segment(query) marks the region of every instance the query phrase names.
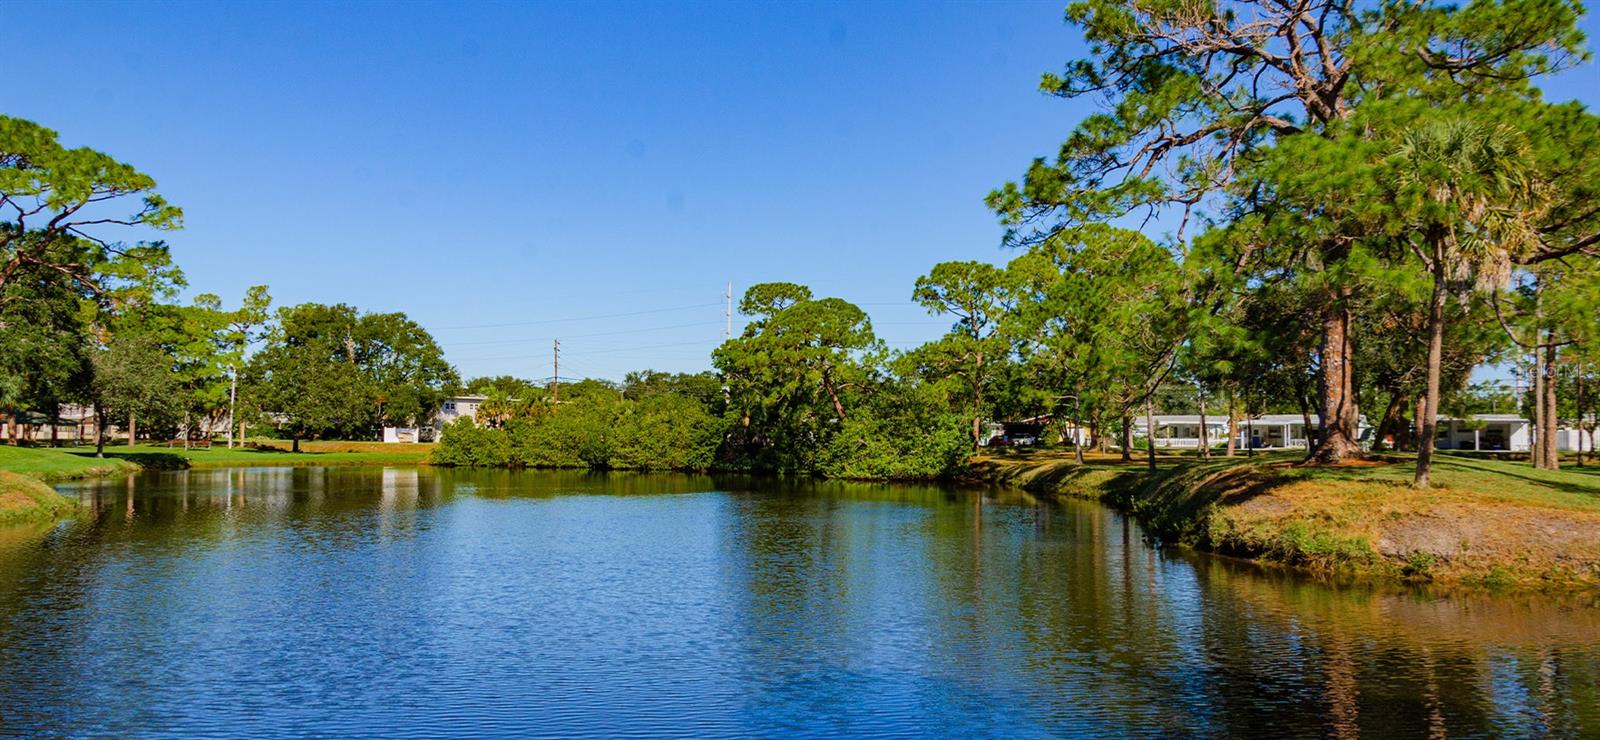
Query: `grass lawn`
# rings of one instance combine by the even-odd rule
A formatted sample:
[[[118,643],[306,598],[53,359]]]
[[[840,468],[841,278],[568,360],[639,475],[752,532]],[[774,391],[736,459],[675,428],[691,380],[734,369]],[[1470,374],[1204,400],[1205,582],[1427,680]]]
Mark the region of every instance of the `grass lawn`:
[[[303,442],[299,453],[288,452],[288,442],[263,441],[260,447],[238,447],[231,449],[221,446],[188,449],[158,445],[107,445],[104,459],[95,458],[93,446],[54,448],[23,448],[0,446],[0,470],[21,473],[41,480],[52,481],[135,472],[140,469],[176,469],[196,467],[316,465],[414,465],[423,463],[433,446],[422,444],[387,444],[364,442]]]
[[[1411,488],[1415,456],[1389,454],[1356,464],[1332,467],[1300,466],[1301,454],[1290,452],[1200,461],[1191,454],[1160,457],[1155,474],[1115,458],[1093,457],[1076,466],[1069,452],[1005,453],[976,458],[974,467],[986,476],[1037,491],[1102,498],[1135,514],[1152,532],[1215,550],[1324,569],[1354,567],[1408,577],[1463,581],[1538,583],[1568,581],[1600,585],[1600,466],[1577,467],[1569,462],[1559,471],[1536,470],[1528,463],[1445,454],[1436,458],[1431,489]]]
[[[94,458],[92,448],[80,448],[89,450],[87,454],[71,454],[66,450],[79,448],[35,448],[0,445],[0,471],[8,471],[25,475],[45,482],[135,472],[140,469],[136,463],[110,458],[100,459]]]
[[[433,446],[421,444],[392,444],[357,442],[301,442],[301,453],[290,452],[288,442],[262,441],[260,447],[238,447],[231,449],[221,446],[185,450],[180,446],[148,445],[108,447],[105,454],[133,461],[150,468],[313,465],[413,465],[423,463]]]

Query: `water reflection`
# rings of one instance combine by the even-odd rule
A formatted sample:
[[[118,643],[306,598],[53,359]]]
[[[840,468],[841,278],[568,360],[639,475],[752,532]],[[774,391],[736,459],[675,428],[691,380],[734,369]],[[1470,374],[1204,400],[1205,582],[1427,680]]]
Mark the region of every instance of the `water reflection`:
[[[1280,572],[1151,547],[1131,522],[1096,504],[1037,502],[1021,493],[703,476],[393,469],[285,468],[165,473],[65,487],[85,503],[84,516],[58,526],[0,530],[0,734],[494,734],[617,735],[651,730],[701,734],[1186,735],[1600,734],[1600,604],[1583,598],[1441,596],[1419,591],[1329,586]]]

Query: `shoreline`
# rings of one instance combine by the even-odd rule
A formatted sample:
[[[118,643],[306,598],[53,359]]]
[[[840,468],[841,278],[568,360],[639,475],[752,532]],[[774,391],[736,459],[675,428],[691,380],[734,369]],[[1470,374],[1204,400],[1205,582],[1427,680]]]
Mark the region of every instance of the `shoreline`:
[[[8,526],[55,521],[70,516],[81,507],[76,500],[60,494],[47,483],[31,476],[0,469],[0,526]]]
[[[1334,468],[1300,467],[1298,456],[1218,457],[1208,460],[1165,458],[1151,474],[1142,461],[1130,465],[1111,458],[1095,458],[1078,467],[1070,456],[1032,455],[975,458],[973,470],[977,480],[1016,487],[1037,495],[1097,500],[1135,519],[1153,538],[1202,551],[1323,576],[1379,582],[1430,583],[1455,587],[1556,591],[1600,589],[1600,468],[1534,474],[1507,463],[1440,456],[1444,472],[1434,488],[1420,492],[1404,482],[1412,463],[1400,455]]]
[[[1033,451],[979,456],[956,482],[1010,487],[1036,495],[1097,500],[1134,519],[1159,542],[1334,578],[1480,588],[1558,591],[1600,589],[1600,468],[1537,474],[1514,463],[1440,456],[1446,471],[1436,488],[1420,492],[1400,482],[1411,463],[1403,457],[1376,458],[1358,465],[1324,468],[1296,466],[1298,456],[1272,455],[1211,459],[1162,457],[1154,474],[1142,462],[1127,465],[1114,457],[1093,455],[1080,467],[1068,454]],[[109,451],[104,460],[59,448],[0,448],[0,482],[8,493],[0,502],[0,524],[69,516],[74,506],[48,484],[158,470],[236,467],[294,467],[359,465],[428,466],[428,449],[373,450],[363,443],[324,443],[325,449],[293,453],[269,449],[189,450],[142,447]]]

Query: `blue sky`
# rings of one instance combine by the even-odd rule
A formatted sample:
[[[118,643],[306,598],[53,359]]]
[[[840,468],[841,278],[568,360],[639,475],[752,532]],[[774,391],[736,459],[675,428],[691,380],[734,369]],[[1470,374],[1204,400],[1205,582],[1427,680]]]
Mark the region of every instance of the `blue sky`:
[[[168,239],[195,292],[215,292],[231,305],[251,284],[268,283],[278,303],[345,302],[370,311],[403,311],[433,331],[462,373],[548,376],[551,338],[563,340],[562,374],[618,378],[629,369],[699,370],[721,337],[723,287],[786,279],[862,304],[884,338],[900,348],[935,336],[948,324],[908,302],[913,280],[939,260],[1008,258],[983,195],[1056,147],[1088,105],[1047,98],[1036,91],[1038,76],[1084,51],[1075,31],[1061,22],[1062,2],[859,3],[32,3],[12,1],[4,9],[8,66],[4,112],[56,128],[67,145],[91,145],[147,170],[186,212],[186,228]],[[1548,85],[1550,97],[1600,103],[1600,76],[1591,64]]]

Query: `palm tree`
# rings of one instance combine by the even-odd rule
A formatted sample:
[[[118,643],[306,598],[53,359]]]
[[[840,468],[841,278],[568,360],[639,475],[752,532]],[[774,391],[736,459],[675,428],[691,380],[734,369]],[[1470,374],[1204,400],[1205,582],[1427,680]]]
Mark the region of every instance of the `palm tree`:
[[[1506,126],[1490,125],[1462,117],[1454,116],[1429,120],[1404,132],[1388,161],[1393,200],[1402,216],[1400,238],[1432,276],[1426,387],[1414,486],[1428,488],[1436,433],[1447,297],[1454,290],[1460,294],[1472,289],[1499,289],[1509,281],[1513,264],[1538,247],[1537,219],[1540,200],[1539,190],[1524,165],[1526,148],[1517,131]]]

